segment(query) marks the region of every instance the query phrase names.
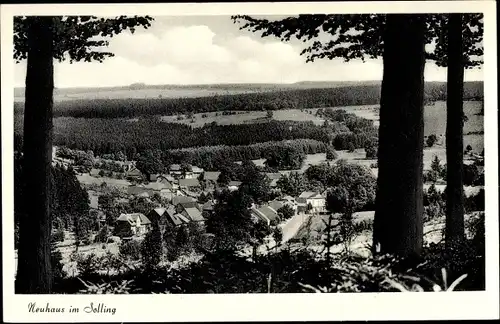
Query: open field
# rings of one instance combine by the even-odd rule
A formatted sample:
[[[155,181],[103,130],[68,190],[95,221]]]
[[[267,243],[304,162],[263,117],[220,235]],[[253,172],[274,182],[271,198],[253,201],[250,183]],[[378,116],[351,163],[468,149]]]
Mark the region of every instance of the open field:
[[[238,112],[234,115],[223,115],[219,112],[213,112],[207,113],[205,118],[202,117],[203,114],[195,114],[194,122],[185,118],[181,120],[177,120],[177,116],[162,116],[162,121],[174,122],[188,124],[194,127],[201,127],[206,124],[215,122],[220,125],[233,124],[240,124],[258,120],[267,121],[265,111],[249,111],[247,112]],[[484,131],[484,116],[476,114],[481,111],[481,102],[477,101],[464,101],[464,111],[468,119],[464,125],[464,147],[470,144],[476,152],[481,152],[484,147],[484,134],[480,133]],[[438,101],[434,103],[426,106],[424,113],[425,122],[424,126],[425,136],[435,134],[439,139],[437,147],[444,149],[446,125],[446,103],[443,101]],[[316,112],[319,108],[301,110],[297,109],[278,110],[273,112],[273,120],[313,121],[317,125],[321,125],[325,122],[322,118],[315,116]],[[375,125],[379,126],[379,120],[378,105],[366,105],[362,106],[356,106],[336,107],[331,109],[340,109],[354,114],[360,117],[373,120]],[[439,150],[426,153],[424,158],[427,162],[427,155],[437,154],[443,161],[444,154]]]
[[[264,111],[238,111],[233,115],[223,115],[222,112],[211,112],[194,114],[194,120],[193,122],[184,115],[180,115],[184,119],[180,120],[177,120],[178,115],[166,116],[162,116],[160,120],[167,122],[180,123],[190,125],[193,127],[202,127],[206,124],[209,124],[215,121],[218,125],[241,124],[253,121],[257,123],[260,119],[263,122],[269,121],[266,117],[267,113]],[[317,125],[321,125],[324,123],[324,119],[307,112],[299,109],[288,109],[284,110],[279,110],[273,111],[273,119],[281,121],[289,120],[294,121],[312,121]],[[129,121],[134,121],[138,119],[132,119]],[[307,109],[313,111],[316,109]]]

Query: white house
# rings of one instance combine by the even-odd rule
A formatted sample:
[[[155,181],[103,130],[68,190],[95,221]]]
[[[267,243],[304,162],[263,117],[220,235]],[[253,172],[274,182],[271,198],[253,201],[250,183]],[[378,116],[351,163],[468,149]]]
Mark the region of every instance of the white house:
[[[306,191],[301,193],[297,199],[298,204],[304,204],[307,206],[311,206],[311,208],[310,212],[315,213],[322,213],[326,211],[326,201],[325,196],[320,193],[316,192]]]

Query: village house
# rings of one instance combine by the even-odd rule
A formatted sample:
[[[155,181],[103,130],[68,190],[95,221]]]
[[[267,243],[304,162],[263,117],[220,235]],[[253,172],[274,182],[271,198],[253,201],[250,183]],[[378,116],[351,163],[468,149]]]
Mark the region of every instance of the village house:
[[[148,190],[143,186],[145,185],[130,185],[127,189],[127,194],[130,195],[136,196],[140,195],[144,193],[148,193],[148,197],[149,195]]]
[[[157,174],[150,174],[149,177],[148,181],[149,180],[151,182],[156,182],[158,178],[161,175]]]
[[[305,191],[300,194],[296,199],[299,204],[299,212],[305,204],[306,210],[310,208],[309,212],[314,213],[322,213],[326,211],[326,202],[325,195],[321,194],[321,193],[309,191]]]
[[[182,176],[182,172],[181,167],[179,164],[171,164],[169,168],[169,174],[175,178],[177,179],[181,177]]]
[[[192,172],[195,178],[198,178],[202,173],[203,175],[204,170],[203,169],[196,166],[192,166]]]
[[[123,168],[124,172],[128,172],[132,170],[134,167],[135,169],[135,161],[126,161],[124,162],[123,163]]]
[[[92,168],[89,173],[91,175],[89,176],[95,177],[99,177],[99,172],[101,171],[100,169]]]
[[[121,214],[116,221],[115,226],[115,235],[121,237],[140,236],[146,234],[151,228],[151,222],[144,214],[140,213],[133,213],[129,214]]]
[[[207,201],[209,202],[204,203],[202,207],[202,212],[207,214],[210,215],[213,213],[214,209],[214,203],[211,201]]]
[[[232,191],[234,191],[238,190],[240,186],[243,183],[239,181],[230,181],[228,184],[228,189]]]
[[[148,193],[152,196],[156,194],[162,197],[170,199],[173,195],[173,187],[170,183],[152,182],[148,184],[143,187],[148,191]]]
[[[151,211],[148,216],[152,223],[157,222],[162,232],[164,231],[166,227],[170,226],[171,227],[176,227],[182,225],[184,222],[178,217],[174,207],[170,205],[166,208],[156,208]]]
[[[215,171],[205,171],[203,174],[203,179],[205,186],[205,190],[210,191],[214,191],[217,186],[217,181],[221,172]]]
[[[178,182],[178,180],[177,180],[170,175],[161,175],[157,178],[157,182],[164,184],[167,187],[165,188],[169,188],[174,192],[179,189]]]
[[[256,207],[252,207],[251,210],[251,215],[254,220],[262,221],[267,225],[269,226],[274,225],[278,222],[279,222],[279,217],[276,210],[269,206],[265,205],[266,206]]]
[[[288,195],[287,195],[277,199],[275,199],[284,205],[286,205],[293,209],[295,214],[296,214],[299,212],[298,205],[297,201],[292,197]],[[305,209],[304,210],[305,212]]]
[[[197,179],[191,178],[193,179],[179,179],[179,187],[180,189],[195,190],[200,188],[201,186],[199,180]]]
[[[185,203],[196,202],[195,198],[184,196],[177,195],[172,197],[171,202],[172,205],[176,206],[180,203]]]
[[[135,180],[139,181],[143,179],[143,174],[136,168],[131,168],[130,170],[125,173],[125,177],[130,180]]]
[[[205,220],[202,215],[202,207],[196,200],[182,199],[176,199],[176,204],[174,204],[176,213],[181,215],[185,217],[189,221],[202,222]],[[188,196],[183,198],[189,198]]]

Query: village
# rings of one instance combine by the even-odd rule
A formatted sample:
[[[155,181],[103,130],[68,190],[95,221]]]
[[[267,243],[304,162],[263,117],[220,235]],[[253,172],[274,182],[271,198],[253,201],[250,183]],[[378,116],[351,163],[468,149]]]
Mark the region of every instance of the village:
[[[175,164],[170,165],[167,173],[146,175],[137,169],[135,161],[118,161],[95,158],[93,165],[100,166],[103,162],[119,164],[124,172],[107,172],[97,168],[91,168],[89,172],[85,172],[71,160],[59,157],[54,153],[53,164],[68,166],[72,165],[82,186],[88,190],[90,213],[97,216],[100,227],[109,225],[110,221],[100,200],[111,188],[117,192],[113,202],[106,201],[107,204],[126,203],[133,199],[138,199],[155,207],[147,212],[120,213],[114,220],[110,242],[120,241],[141,240],[152,228],[154,223],[158,223],[163,233],[167,227],[177,228],[194,223],[203,228],[206,220],[211,216],[216,202],[215,193],[224,190],[237,191],[242,181],[231,180],[222,186],[219,181],[220,171],[206,171],[196,166]],[[257,204],[252,202],[251,215],[254,223],[261,222],[270,228],[280,227],[283,233],[283,242],[293,237],[310,215],[326,213],[326,192],[303,191],[297,197],[281,194],[277,184],[279,179],[288,172],[264,172],[275,199]],[[293,213],[282,220],[279,210],[286,206]]]

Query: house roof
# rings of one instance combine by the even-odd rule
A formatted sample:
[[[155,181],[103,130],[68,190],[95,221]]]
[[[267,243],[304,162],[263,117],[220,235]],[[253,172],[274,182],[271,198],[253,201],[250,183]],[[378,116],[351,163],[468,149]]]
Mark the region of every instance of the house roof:
[[[202,209],[205,210],[209,211],[213,210],[214,206],[213,202],[211,201],[209,201],[204,204],[203,205]]]
[[[146,192],[142,192],[137,195],[139,197],[143,197],[147,198],[150,197],[149,193],[145,191]]]
[[[284,206],[284,204],[276,200],[272,200],[274,201],[269,202],[269,207],[270,207],[274,210],[276,211],[282,207]]]
[[[127,172],[127,176],[142,176],[142,173],[136,168],[135,168],[131,169],[131,170]]]
[[[117,220],[118,221],[125,221],[131,224],[132,225],[136,223],[137,221],[137,219],[139,219],[141,224],[144,225],[151,224],[151,222],[144,214],[140,213],[132,213],[130,214],[121,214]]]
[[[91,176],[97,176],[99,174],[100,170],[101,169],[92,168],[89,173]]]
[[[172,205],[168,205],[165,211],[169,216],[170,216],[174,215],[176,212],[176,210],[174,206]]]
[[[189,208],[185,208],[185,211],[190,219],[193,221],[204,221],[204,219],[200,212],[197,208],[191,207]]]
[[[180,179],[179,182],[179,186],[184,187],[196,187],[200,185],[198,179]]]
[[[310,191],[305,191],[300,194],[299,198],[313,198],[313,196],[319,195],[319,193]]]
[[[157,174],[150,174],[149,176],[149,180],[152,181],[156,181],[159,175]]]
[[[158,214],[158,216],[162,216],[166,211],[166,208],[160,208],[162,207],[158,208],[156,208],[152,210]]]
[[[221,172],[215,171],[217,172],[209,171],[210,172],[205,171],[204,174],[204,180],[215,181],[217,181],[219,176]]]
[[[161,191],[162,189],[166,189],[167,187],[167,185],[163,183],[159,182],[151,182],[144,186],[145,188],[157,191]]]
[[[181,196],[174,196],[171,201],[173,205],[176,205],[180,203],[193,202],[195,202],[195,199],[191,197]]]
[[[202,173],[204,170],[203,169],[196,166],[192,166],[192,172],[195,173]]]
[[[180,225],[185,222],[178,216],[181,214],[173,214],[171,215],[167,215],[168,218],[173,225],[176,226]]]
[[[251,210],[253,214],[262,219],[272,221],[278,218],[278,216],[276,212],[271,208],[270,208],[267,206],[262,206],[264,207],[256,208],[252,208],[252,210]]]
[[[240,181],[230,181],[228,184],[228,186],[234,186],[238,187],[243,183]]]
[[[278,183],[279,179],[272,179],[269,185],[271,186],[269,187],[276,187],[277,185],[277,181]]]
[[[186,202],[181,202],[177,205],[181,205],[184,209],[191,208],[195,208],[199,209],[200,208],[198,203],[195,201],[184,201]]]
[[[181,214],[175,214],[174,216],[181,220],[184,223],[189,223],[190,221],[190,219],[189,219],[185,216]]]
[[[137,195],[142,193],[147,192],[146,188],[142,187],[144,186],[136,185],[132,185],[127,188],[127,192],[128,194]]]
[[[181,170],[181,166],[178,164],[171,164],[169,170],[172,171],[179,171]]]

